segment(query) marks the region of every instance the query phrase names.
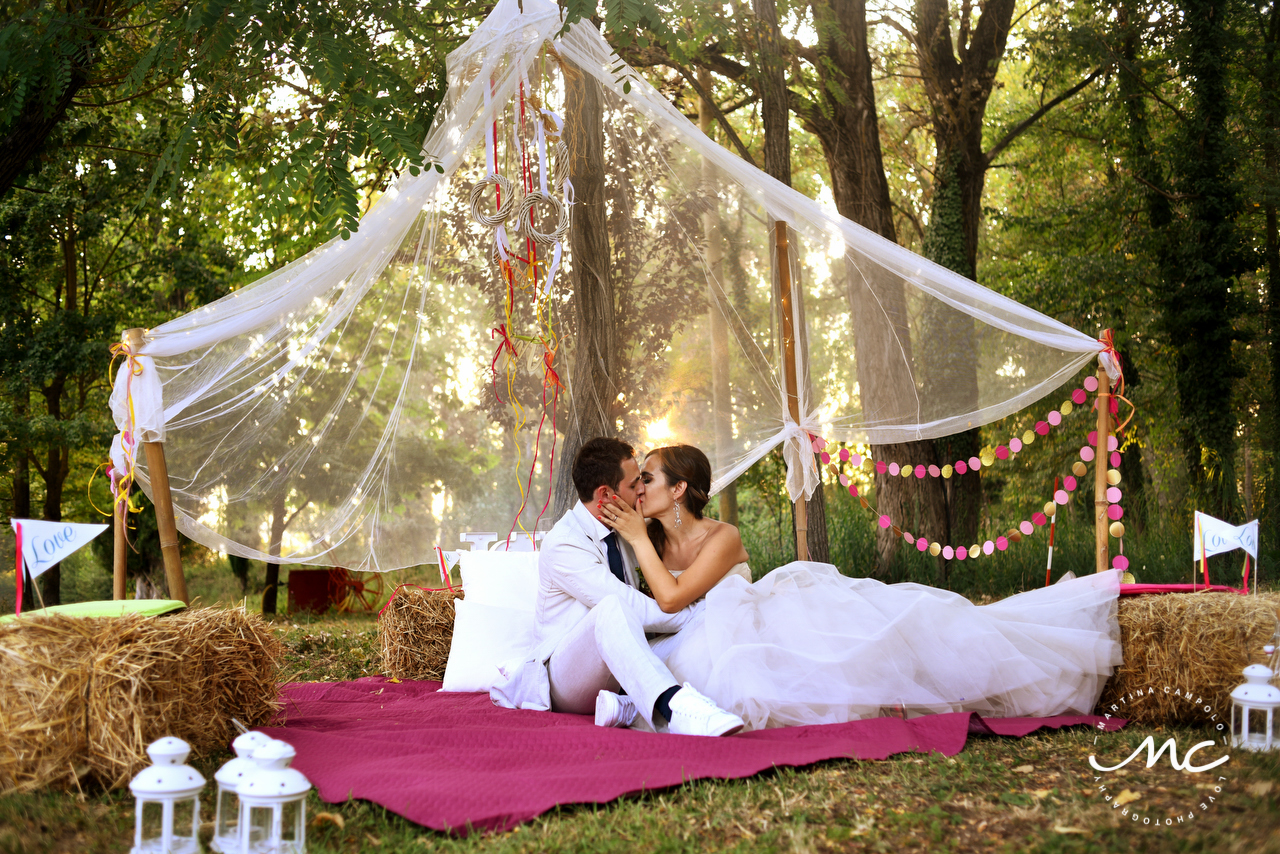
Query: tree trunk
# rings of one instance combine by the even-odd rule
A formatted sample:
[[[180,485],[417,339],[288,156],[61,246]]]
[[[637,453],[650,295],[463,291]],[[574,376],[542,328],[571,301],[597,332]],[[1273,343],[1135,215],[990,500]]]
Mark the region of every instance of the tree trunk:
[[[936,154],[930,220],[922,251],[931,260],[975,281],[982,194],[988,162],[981,145],[985,111],[1005,48],[1015,0],[987,0],[975,25],[972,21],[973,7],[967,3],[960,8],[959,38],[953,42],[949,4],[944,0],[916,0],[916,44],[920,73],[930,102]],[[976,321],[939,301],[932,301],[921,320],[922,336],[931,342],[920,364],[926,401],[952,411],[978,408]],[[980,473],[972,470],[944,482],[946,539],[958,546],[977,541],[983,492]],[[978,428],[935,441],[941,465],[976,456],[982,444]]]
[[[976,410],[978,401],[976,332],[974,319],[938,300],[930,300],[922,314],[921,323],[930,346],[921,353],[920,365],[925,392],[922,399],[926,421],[965,409]],[[929,225],[923,244],[924,256],[969,278],[974,278],[977,222],[969,220],[979,214],[975,205],[971,212],[963,188],[973,177],[957,167],[962,156],[946,149],[939,135],[933,197]],[[942,544],[969,545],[978,539],[982,493],[980,472],[970,469],[942,481],[945,508],[933,522]],[[978,456],[981,446],[981,430],[976,428],[933,440],[939,466]],[[939,555],[943,577],[947,577],[952,563]],[[973,228],[973,243],[969,241],[970,224]]]
[[[1154,238],[1151,250],[1160,274],[1157,296],[1161,330],[1173,348],[1182,429],[1180,439],[1193,502],[1214,516],[1231,519],[1239,505],[1234,469],[1236,417],[1230,405],[1239,368],[1231,349],[1235,339],[1230,283],[1245,267],[1240,238],[1233,223],[1240,206],[1230,179],[1234,163],[1227,123],[1230,108],[1225,75],[1231,47],[1223,21],[1224,7],[1216,0],[1183,0],[1180,72],[1187,81],[1188,104],[1179,120],[1179,141],[1170,152],[1172,182],[1195,190],[1192,198],[1175,200],[1163,189],[1169,182],[1154,158],[1145,107],[1146,89],[1140,75],[1139,32],[1130,19],[1140,12],[1122,4],[1116,16],[1122,55],[1127,62],[1119,78],[1121,98],[1127,113],[1125,162],[1143,187],[1148,223]]]
[[[286,487],[281,484],[277,487],[280,491],[273,498],[271,530],[267,553],[274,559],[267,562],[265,566],[265,584],[263,593],[262,612],[265,616],[277,614],[277,605],[280,569],[279,557],[282,551],[282,543],[286,518]]]
[[[887,180],[884,172],[867,35],[865,0],[835,0],[825,5],[813,5],[818,24],[819,84],[816,102],[795,105],[805,127],[819,139],[829,168],[837,210],[846,217],[891,240],[896,240]],[[847,259],[846,294],[853,320],[857,372],[864,412],[891,417],[898,413],[888,412],[895,391],[913,383],[906,300],[902,282],[875,269],[859,269],[854,259]],[[912,481],[876,474],[877,509],[898,523],[916,503],[922,504],[929,519],[945,514],[941,487],[936,479]],[[895,445],[873,445],[871,454],[879,460],[929,464],[934,454],[931,442],[918,441]],[[884,576],[892,572],[902,539],[890,530],[877,529],[877,563],[873,574]],[[930,526],[913,532],[937,537]],[[887,317],[895,335],[883,328]]]
[[[785,77],[786,60],[779,27],[775,0],[752,0],[757,20],[759,73],[757,86],[761,100],[760,112],[764,131],[763,170],[787,186],[791,186],[790,136],[789,129],[790,109]],[[806,500],[807,520],[806,544],[811,561],[830,562],[830,549],[826,522],[825,497],[820,479],[814,493]],[[791,263],[794,298],[803,316],[803,296],[799,287],[799,264]],[[798,341],[797,353],[807,353],[802,336]]]
[[[789,118],[789,102],[785,80],[786,58],[783,51],[775,0],[751,0],[757,20],[758,46],[757,58],[759,71],[757,87],[760,95],[760,111],[764,130],[763,171],[790,187],[791,181]]]
[[[1189,458],[1199,456],[1208,463],[1203,476],[1200,507],[1219,518],[1232,519],[1240,508],[1235,471],[1237,418],[1232,403],[1236,379],[1243,374],[1233,354],[1235,307],[1230,291],[1233,280],[1249,266],[1235,221],[1241,207],[1234,185],[1234,145],[1228,125],[1232,108],[1227,76],[1232,45],[1225,25],[1226,7],[1222,0],[1183,0],[1186,54],[1179,67],[1189,82],[1190,105],[1180,144],[1174,153],[1179,185],[1196,189],[1186,208],[1187,217],[1178,223],[1180,253],[1165,260],[1182,262],[1164,280],[1164,326],[1177,352],[1177,381],[1180,408],[1188,434],[1185,446]]]
[[[229,566],[234,576],[240,584],[241,590],[241,595],[247,595],[251,566],[250,559],[233,554],[229,554],[228,557]]]
[[[709,206],[702,218],[709,278],[707,291],[708,317],[711,336],[712,414],[714,422],[716,458],[722,461],[729,458],[734,449],[731,399],[729,334],[727,318],[729,311],[727,295],[724,288],[724,243],[718,208]],[[738,526],[738,509],[736,483],[730,483],[718,494],[719,520]],[[699,128],[709,137],[715,122],[710,105],[699,98]],[[704,160],[701,168],[707,194],[715,194],[718,183],[718,174],[713,163]],[[710,92],[710,73],[700,68],[697,76],[704,91]]]
[[[45,498],[42,517],[45,521],[62,522],[62,512],[61,505],[64,484],[69,471],[69,451],[65,448],[56,446],[49,449],[46,460],[45,479]],[[46,570],[39,578],[45,606],[61,605],[60,581],[61,577],[61,567],[59,562]]]
[[[62,501],[64,485],[70,469],[70,448],[56,439],[47,451],[43,477],[45,484],[45,496],[42,516],[45,521],[62,522]],[[74,212],[71,208],[67,213],[60,241],[64,266],[64,277],[56,296],[61,302],[61,310],[73,314],[78,313],[78,292],[77,251]],[[48,416],[54,424],[61,426],[63,419],[62,407],[67,378],[64,373],[58,373],[42,391]],[[61,563],[52,566],[41,575],[39,580],[45,606],[61,605]]]
[[[12,487],[12,511],[14,518],[31,519],[30,465],[27,448],[17,448],[15,454]],[[28,583],[23,585],[22,610],[33,610],[39,606],[33,584]],[[19,417],[25,420],[26,413],[25,392],[15,407],[18,411]]]
[[[554,497],[554,518],[558,518],[578,500],[571,478],[572,460],[581,446],[592,437],[617,435],[616,417],[618,389],[614,382],[617,341],[614,294],[610,274],[611,255],[605,207],[603,103],[599,82],[570,64],[566,74],[566,141],[569,148],[570,173],[575,192],[570,239],[568,274],[572,289],[577,337],[573,346],[571,370],[571,397]]]
[[[153,575],[141,574],[135,575],[135,598],[139,600],[167,598],[160,586],[152,578],[163,578],[163,566],[153,568]]]
[[[1274,195],[1269,195],[1264,203],[1265,223],[1265,243],[1264,258],[1267,271],[1267,314],[1268,344],[1271,361],[1271,459],[1264,517],[1268,530],[1261,535],[1263,540],[1274,543],[1280,532],[1280,498],[1275,491],[1280,489],[1280,418],[1275,414],[1280,405],[1280,293],[1280,232]],[[1280,4],[1272,3],[1264,34],[1265,56],[1261,79],[1261,105],[1263,117],[1263,148],[1265,172],[1273,187],[1280,186],[1280,147],[1276,142],[1280,136]]]

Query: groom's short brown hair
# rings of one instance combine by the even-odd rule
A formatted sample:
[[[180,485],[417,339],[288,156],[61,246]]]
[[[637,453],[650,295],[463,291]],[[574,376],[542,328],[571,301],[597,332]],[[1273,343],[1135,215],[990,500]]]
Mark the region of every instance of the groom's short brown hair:
[[[572,479],[579,498],[584,502],[589,502],[598,486],[604,485],[616,491],[624,476],[621,465],[624,460],[633,458],[635,454],[633,447],[624,441],[609,437],[599,437],[588,440],[579,450],[572,466]]]

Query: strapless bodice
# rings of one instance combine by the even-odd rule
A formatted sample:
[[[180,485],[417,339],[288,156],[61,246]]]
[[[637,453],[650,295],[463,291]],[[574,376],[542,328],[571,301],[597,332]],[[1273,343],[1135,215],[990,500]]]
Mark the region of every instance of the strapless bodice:
[[[724,583],[730,578],[736,576],[743,578],[749,585],[752,581],[752,576],[748,562],[741,562],[731,567],[719,581],[713,586],[718,586]],[[669,570],[672,576],[677,578],[681,575],[683,571]]]

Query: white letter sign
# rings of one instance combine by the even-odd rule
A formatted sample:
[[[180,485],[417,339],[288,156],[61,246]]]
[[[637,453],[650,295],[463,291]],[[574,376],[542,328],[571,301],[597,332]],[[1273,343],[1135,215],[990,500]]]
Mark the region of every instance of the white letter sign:
[[[1194,515],[1193,548],[1193,562],[1200,560],[1202,555],[1206,557],[1236,549],[1243,549],[1256,560],[1258,551],[1259,521],[1255,520],[1237,527],[1198,511]]]
[[[68,523],[26,519],[10,519],[15,532],[21,531],[22,557],[31,577],[35,578],[89,542],[109,527],[105,524]]]

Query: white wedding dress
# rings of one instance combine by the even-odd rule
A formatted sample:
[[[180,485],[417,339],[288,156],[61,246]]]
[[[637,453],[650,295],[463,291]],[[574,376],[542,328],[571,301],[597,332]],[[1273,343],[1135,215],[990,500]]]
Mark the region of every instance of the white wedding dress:
[[[689,682],[723,707],[741,716],[750,728],[831,723],[885,715],[972,711],[998,717],[1032,717],[1091,712],[1113,667],[1121,662],[1117,609],[1119,571],[1099,573],[1025,592],[989,605],[976,606],[960,595],[914,583],[887,585],[871,579],[845,577],[829,564],[794,561],[751,585],[745,563],[737,566],[709,592],[665,662],[680,682]]]

